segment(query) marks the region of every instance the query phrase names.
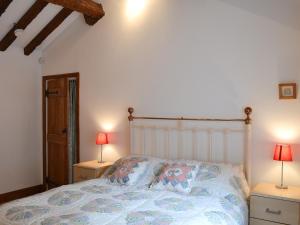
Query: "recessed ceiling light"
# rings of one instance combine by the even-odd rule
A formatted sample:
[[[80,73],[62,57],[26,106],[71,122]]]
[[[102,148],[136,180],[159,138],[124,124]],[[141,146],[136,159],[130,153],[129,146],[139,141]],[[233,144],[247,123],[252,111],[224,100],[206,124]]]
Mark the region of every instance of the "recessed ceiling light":
[[[17,37],[21,36],[24,31],[23,29],[16,29],[14,32],[15,36]]]

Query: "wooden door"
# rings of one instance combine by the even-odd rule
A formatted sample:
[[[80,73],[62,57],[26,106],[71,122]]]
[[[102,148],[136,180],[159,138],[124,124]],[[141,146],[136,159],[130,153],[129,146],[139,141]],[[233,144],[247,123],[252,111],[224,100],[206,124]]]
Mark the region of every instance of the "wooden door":
[[[67,184],[72,181],[72,165],[80,162],[79,151],[80,153],[79,145],[80,136],[79,125],[79,73],[71,73],[67,74],[43,76],[43,124],[43,183],[46,188],[51,188]],[[69,124],[69,120],[73,122],[70,131],[68,131]],[[70,82],[75,80],[76,88],[73,87],[74,83],[75,82]],[[72,88],[69,89],[70,85]]]
[[[64,78],[51,79],[47,80],[47,88],[45,96],[47,99],[47,166],[47,177],[46,181],[50,187],[54,186],[58,186],[68,184],[68,137],[67,133],[68,123],[68,79],[64,77]]]

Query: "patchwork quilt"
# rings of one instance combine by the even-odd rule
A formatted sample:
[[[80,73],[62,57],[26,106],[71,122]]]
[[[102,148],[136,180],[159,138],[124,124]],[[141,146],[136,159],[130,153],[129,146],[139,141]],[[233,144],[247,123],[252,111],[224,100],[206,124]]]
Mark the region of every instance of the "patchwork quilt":
[[[0,207],[0,225],[248,225],[248,209],[246,201],[247,194],[242,186],[241,178],[236,173],[226,173],[222,167],[217,165],[202,164],[197,175],[196,181],[190,193],[186,194],[167,191],[162,191],[154,190],[144,185],[126,186],[115,185],[108,182],[108,180],[103,178],[60,187],[34,196],[22,199],[5,204]]]

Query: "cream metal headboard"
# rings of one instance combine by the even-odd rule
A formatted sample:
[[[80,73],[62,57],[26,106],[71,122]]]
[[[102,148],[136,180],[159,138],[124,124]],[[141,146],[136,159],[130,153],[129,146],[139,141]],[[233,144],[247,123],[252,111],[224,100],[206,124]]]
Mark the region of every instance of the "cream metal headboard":
[[[252,108],[246,107],[244,111],[246,117],[243,119],[223,119],[171,117],[156,117],[134,116],[134,108],[128,108],[130,127],[130,146],[132,154],[140,154],[169,159],[181,159],[198,160],[210,162],[217,162],[237,164],[242,164],[244,167],[249,186],[251,182],[251,120],[250,116],[252,112]]]

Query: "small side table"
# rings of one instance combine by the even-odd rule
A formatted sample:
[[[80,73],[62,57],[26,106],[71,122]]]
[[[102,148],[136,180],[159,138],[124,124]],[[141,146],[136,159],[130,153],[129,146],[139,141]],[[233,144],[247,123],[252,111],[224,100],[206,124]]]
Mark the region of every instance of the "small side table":
[[[253,190],[251,194],[250,203],[250,225],[300,225],[300,187],[291,186],[287,189],[276,189],[275,184],[261,183],[256,186]]]
[[[73,181],[76,182],[86,181],[87,180],[99,178],[105,171],[107,169],[112,165],[113,165],[113,162],[110,162],[100,163],[96,160],[92,161],[82,162],[81,163],[73,165]]]

